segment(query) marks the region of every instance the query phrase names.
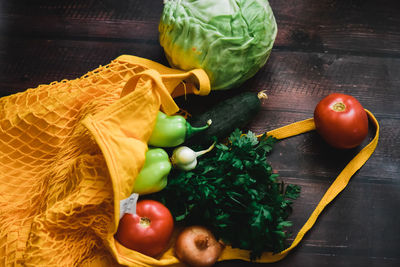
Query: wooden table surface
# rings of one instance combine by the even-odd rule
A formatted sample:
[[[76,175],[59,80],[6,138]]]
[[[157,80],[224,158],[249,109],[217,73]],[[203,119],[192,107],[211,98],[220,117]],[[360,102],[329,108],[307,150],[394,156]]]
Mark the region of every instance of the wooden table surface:
[[[361,170],[354,175],[346,189],[326,209],[298,247],[288,257],[271,266],[400,266],[400,114],[399,110],[400,84],[400,3],[396,0],[302,0],[269,0],[278,24],[278,34],[269,61],[256,75],[245,83],[239,90],[259,91],[265,90],[270,98],[263,103],[261,111],[247,127],[255,132],[259,133],[300,120],[312,117],[315,105],[326,95],[335,92],[353,95],[376,116],[381,126],[379,143],[375,152]],[[104,65],[122,54],[130,54],[150,59],[168,65],[158,39],[158,24],[163,5],[161,0],[49,0],[0,0],[0,95],[4,96],[54,81],[77,78],[100,65]],[[326,145],[315,132],[279,141],[269,159],[271,164],[285,181],[301,185],[302,189],[301,197],[294,203],[294,212],[290,218],[294,223],[291,231],[296,234],[333,180],[360,148],[344,151],[335,150]],[[253,266],[241,261],[217,263],[217,266]],[[223,97],[231,94],[228,90]]]

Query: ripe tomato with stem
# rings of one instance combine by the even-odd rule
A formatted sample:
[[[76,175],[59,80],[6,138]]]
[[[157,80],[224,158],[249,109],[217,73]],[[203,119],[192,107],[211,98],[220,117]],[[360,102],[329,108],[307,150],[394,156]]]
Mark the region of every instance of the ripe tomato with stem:
[[[158,201],[150,200],[142,200],[137,202],[136,209],[136,214],[127,213],[121,218],[116,235],[116,239],[124,246],[131,249],[152,257],[156,257],[165,250],[168,245],[173,232],[174,224],[173,218],[168,208]]]
[[[334,93],[322,99],[317,105],[314,111],[314,120],[317,131],[327,143],[336,148],[343,149],[353,148],[361,144],[368,134],[368,117],[366,112],[357,99],[352,96],[344,94]]]

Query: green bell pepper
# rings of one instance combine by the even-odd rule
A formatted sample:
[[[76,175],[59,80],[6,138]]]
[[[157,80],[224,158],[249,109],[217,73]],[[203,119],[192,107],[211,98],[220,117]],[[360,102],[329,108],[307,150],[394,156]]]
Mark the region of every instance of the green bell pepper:
[[[171,171],[172,165],[169,159],[167,152],[161,148],[149,148],[145,155],[145,162],[136,179],[133,188],[133,192],[140,195],[154,193],[159,191],[163,189],[167,184],[167,179],[168,175]]]
[[[157,116],[156,123],[150,138],[147,144],[157,147],[174,147],[179,145],[192,136],[197,133],[208,128],[212,121],[207,122],[207,125],[200,127],[193,127],[187,122],[183,116],[178,115],[168,116],[162,112],[160,110]]]

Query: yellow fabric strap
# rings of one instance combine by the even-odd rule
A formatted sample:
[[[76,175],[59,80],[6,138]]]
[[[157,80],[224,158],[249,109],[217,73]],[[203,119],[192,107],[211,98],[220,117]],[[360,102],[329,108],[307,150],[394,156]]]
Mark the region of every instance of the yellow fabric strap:
[[[123,89],[121,93],[121,97],[125,96],[137,88],[137,84],[142,77],[148,77],[151,81],[155,83],[161,102],[161,106],[164,112],[169,115],[176,113],[179,109],[179,108],[174,101],[170,93],[167,88],[163,82],[162,77],[160,73],[153,69],[148,69],[134,76],[128,80]]]
[[[130,55],[123,55],[116,58],[117,62],[134,64],[136,66],[141,66],[148,69],[156,70],[161,76],[162,82],[166,88],[173,98],[186,94],[207,95],[210,93],[211,89],[210,81],[206,72],[202,69],[195,69],[188,71],[184,71],[176,69],[169,68],[163,65],[153,61],[147,59],[134,56]]]
[[[264,253],[261,258],[256,261],[258,262],[268,263],[276,262],[282,259],[293,249],[298,245],[304,236],[314,225],[318,217],[324,209],[347,185],[354,173],[360,169],[373,153],[378,143],[379,135],[379,123],[370,111],[366,110],[367,113],[376,128],[375,136],[372,141],[359,152],[347,165],[337,177],[326,192],[315,209],[312,213],[309,218],[300,230],[289,248],[275,254],[268,252]],[[315,128],[314,120],[310,118],[267,132],[267,135],[273,136],[278,139],[282,139],[290,137],[314,130]],[[224,252],[220,259],[232,259],[234,254],[234,258],[239,259],[248,260],[248,252],[238,249],[233,249],[228,247]]]

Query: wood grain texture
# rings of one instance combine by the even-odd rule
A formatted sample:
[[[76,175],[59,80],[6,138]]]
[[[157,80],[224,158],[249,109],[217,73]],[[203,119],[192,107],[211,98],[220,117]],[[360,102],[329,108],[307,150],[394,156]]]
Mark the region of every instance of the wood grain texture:
[[[273,266],[315,266],[319,267],[354,266],[400,266],[400,217],[398,211],[400,207],[400,111],[399,107],[400,93],[400,2],[393,0],[374,1],[370,0],[303,0],[270,0],[278,25],[278,35],[271,55],[267,63],[258,73],[239,88],[226,92],[214,92],[209,96],[202,98],[189,96],[177,99],[179,105],[194,112],[198,112],[223,99],[244,90],[253,91],[266,90],[269,98],[263,102],[261,110],[245,128],[260,133],[294,122],[312,117],[315,105],[328,93],[339,92],[353,95],[368,109],[373,112],[379,121],[381,128],[379,145],[371,158],[354,176],[345,190],[327,208],[299,246],[287,258]],[[4,96],[55,81],[77,78],[100,65],[104,65],[122,54],[130,54],[150,59],[168,65],[158,39],[158,24],[163,7],[161,0],[52,0],[28,0],[12,1],[0,0],[0,96]],[[344,151],[331,148],[314,132],[279,141],[269,158],[270,163],[284,181],[301,185],[302,195],[295,203],[291,219],[294,223],[290,230],[295,234],[305,222],[333,180],[360,148]],[[240,261],[230,261],[215,264],[220,267],[237,266],[271,266],[270,264],[253,264]],[[372,138],[375,129],[371,127],[369,136],[364,145]]]
[[[398,29],[400,22],[398,14],[400,4],[392,0],[384,0],[376,5],[376,1],[368,0],[335,1],[331,0],[315,1],[311,0],[301,1],[286,1],[270,0],[278,24],[279,32],[275,46],[290,49],[298,49],[323,52],[325,51],[350,52],[357,54],[380,55],[390,54],[390,57],[399,56],[400,35]],[[162,9],[162,0],[150,0],[145,3],[133,0],[122,0],[117,2],[109,0],[75,0],[71,1],[61,0],[52,1],[34,0],[25,0],[16,2],[6,1],[0,13],[3,25],[12,25],[6,28],[6,33],[13,36],[21,34],[32,36],[51,36],[55,38],[80,38],[150,39],[157,41],[158,37],[157,29]]]
[[[397,14],[400,7],[398,2],[390,0],[380,1],[378,5],[376,1],[366,0],[362,0],[336,1],[332,0],[314,1],[286,1],[272,0],[270,3],[275,12],[279,25],[280,33],[277,39],[276,46],[300,47],[305,50],[310,51],[320,51],[341,52],[364,55],[387,55],[391,57],[399,57],[399,48],[400,40],[399,29],[400,19]]]

